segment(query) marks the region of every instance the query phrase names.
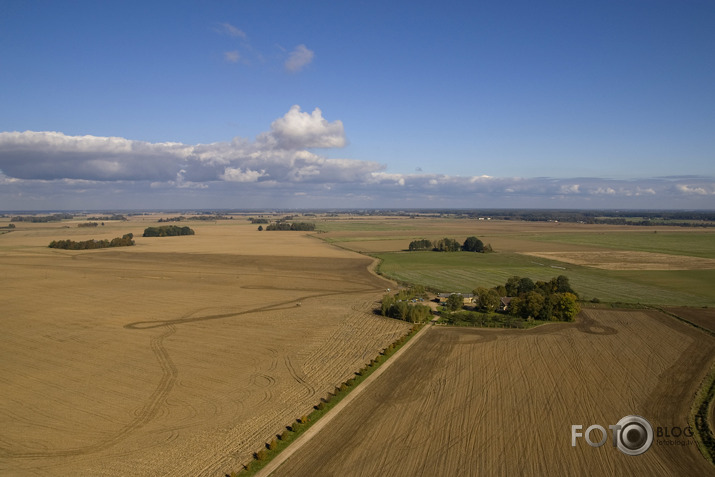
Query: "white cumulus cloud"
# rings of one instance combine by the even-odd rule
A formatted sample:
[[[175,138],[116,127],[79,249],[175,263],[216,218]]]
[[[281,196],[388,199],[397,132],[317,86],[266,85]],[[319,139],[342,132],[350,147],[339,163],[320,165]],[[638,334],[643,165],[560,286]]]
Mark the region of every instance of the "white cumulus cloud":
[[[271,132],[259,136],[259,140],[268,145],[274,145],[279,148],[288,149],[317,148],[339,148],[345,146],[346,141],[343,123],[339,120],[329,122],[323,118],[321,109],[317,108],[311,113],[302,112],[300,106],[294,105],[283,117],[276,120],[271,124]]]
[[[562,207],[566,198],[571,207],[666,208],[713,208],[715,181],[712,177],[669,177],[622,180],[602,178],[497,177],[482,175],[464,177],[422,172],[404,173],[389,171],[385,165],[374,161],[325,157],[312,149],[342,147],[347,143],[342,121],[328,121],[319,108],[304,113],[297,104],[253,141],[238,137],[228,141],[195,145],[170,142],[153,143],[117,137],[71,136],[58,132],[0,132],[0,203],[7,208],[87,208],[87,197],[98,197],[111,207],[120,197],[122,205],[145,208],[159,204],[178,206],[177,200],[185,196],[184,208],[199,198],[219,206],[254,205],[251,200],[260,198],[263,205],[342,207],[376,206],[435,207]],[[300,204],[294,203],[296,196],[301,198]]]
[[[248,169],[244,170],[240,168],[227,167],[224,171],[224,173],[219,177],[223,180],[230,182],[255,182],[261,177],[265,175],[265,170],[257,171]]]

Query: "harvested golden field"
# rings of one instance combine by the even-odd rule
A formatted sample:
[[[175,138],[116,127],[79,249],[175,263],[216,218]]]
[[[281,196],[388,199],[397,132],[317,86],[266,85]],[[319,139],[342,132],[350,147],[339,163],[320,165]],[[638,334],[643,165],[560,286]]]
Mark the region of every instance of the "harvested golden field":
[[[522,475],[709,475],[713,470],[690,439],[682,439],[687,445],[671,445],[656,438],[648,451],[640,456],[629,456],[612,447],[610,440],[603,447],[590,447],[582,438],[571,446],[571,426],[597,424],[606,427],[633,413],[645,417],[654,428],[687,427],[687,417],[695,390],[715,357],[715,342],[709,335],[658,312],[598,310],[585,310],[576,324],[556,324],[520,331],[433,327],[348,407],[272,475],[287,476],[338,475],[345,476]],[[591,436],[598,441],[598,430]]]
[[[530,252],[525,254],[532,256],[574,264],[608,270],[708,270],[715,269],[715,259],[658,253],[634,251],[612,251],[597,252],[590,251],[568,252]]]
[[[197,233],[191,237],[141,238],[143,227],[156,224],[156,218],[139,217],[93,229],[76,228],[76,224],[18,224],[16,231],[0,235],[0,288],[3,333],[0,339],[0,430],[0,475],[223,475],[249,460],[251,453],[300,415],[407,329],[408,324],[375,316],[371,309],[389,283],[367,272],[372,260],[335,248],[299,232],[259,232],[247,222],[188,223]],[[112,238],[127,232],[135,233],[135,247],[82,251],[48,249],[46,244],[55,239]]]

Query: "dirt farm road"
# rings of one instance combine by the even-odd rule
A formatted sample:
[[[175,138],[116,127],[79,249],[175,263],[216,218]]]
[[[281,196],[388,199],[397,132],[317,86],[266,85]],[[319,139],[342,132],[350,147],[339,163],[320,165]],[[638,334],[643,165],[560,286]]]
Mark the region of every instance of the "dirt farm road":
[[[294,442],[257,473],[255,477],[267,477],[303,446],[331,421],[346,407],[386,371],[394,362],[398,361],[402,354],[424,335],[433,325],[427,324],[401,348],[386,362],[384,363],[359,386],[351,392],[315,424],[311,427]]]

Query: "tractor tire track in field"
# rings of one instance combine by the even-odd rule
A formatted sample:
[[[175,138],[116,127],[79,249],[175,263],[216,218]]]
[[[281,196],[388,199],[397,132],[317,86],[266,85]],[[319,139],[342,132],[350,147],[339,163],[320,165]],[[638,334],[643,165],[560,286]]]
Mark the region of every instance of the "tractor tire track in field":
[[[115,434],[107,439],[91,445],[79,448],[49,451],[14,452],[6,449],[0,449],[0,456],[20,458],[63,457],[76,456],[100,451],[108,448],[123,440],[133,432],[152,420],[157,414],[174,385],[178,376],[178,371],[171,359],[163,344],[164,339],[174,334],[176,330],[174,326],[169,325],[163,334],[151,338],[150,345],[152,350],[158,361],[162,371],[162,376],[157,387],[137,414],[135,418]]]
[[[131,421],[113,435],[99,442],[86,446],[76,448],[40,451],[16,451],[0,448],[0,457],[29,458],[79,456],[105,450],[120,442],[155,418],[176,383],[179,372],[164,344],[165,339],[175,334],[177,325],[229,318],[256,313],[290,309],[307,299],[338,295],[369,293],[383,288],[374,286],[367,288],[317,293],[311,294],[269,305],[239,312],[197,316],[193,316],[196,311],[172,320],[139,321],[126,324],[123,328],[131,330],[146,330],[160,328],[165,328],[164,332],[150,339],[150,347],[159,364],[161,376],[155,389]],[[290,359],[286,356],[285,365],[294,380],[304,387],[308,397],[315,395],[316,389],[300,376]],[[273,394],[270,388],[276,380],[267,375],[256,375],[253,379],[261,379],[267,383],[264,389],[263,402],[270,400]],[[283,290],[283,288],[272,286],[244,286],[248,289],[256,289]],[[298,291],[320,291],[317,289],[305,288]],[[364,282],[349,282],[356,285],[366,286]],[[284,289],[294,291],[295,287]],[[208,310],[204,308],[198,311]]]
[[[289,356],[285,356],[284,361],[286,367],[290,374],[296,382],[306,389],[307,393],[303,398],[307,398],[315,395],[316,391],[315,387],[306,382],[304,378],[297,372]]]

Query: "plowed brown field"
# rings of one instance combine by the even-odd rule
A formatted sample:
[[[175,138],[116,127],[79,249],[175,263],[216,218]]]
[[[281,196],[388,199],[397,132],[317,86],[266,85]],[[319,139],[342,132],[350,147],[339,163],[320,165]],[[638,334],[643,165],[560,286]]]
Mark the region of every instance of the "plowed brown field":
[[[373,315],[372,308],[389,283],[367,272],[372,260],[334,248],[298,232],[256,232],[255,227],[229,223],[191,225],[197,235],[188,237],[140,238],[142,228],[151,224],[132,221],[92,230],[42,224],[19,224],[17,230],[0,236],[0,293],[2,333],[0,340],[0,475],[223,475],[249,460],[252,452],[295,419],[407,329],[407,324]],[[110,238],[131,231],[136,235],[136,247],[85,251],[60,251],[46,248],[51,239]]]
[[[575,475],[711,475],[714,468],[701,457],[692,439],[685,439],[686,445],[671,445],[657,440],[643,456],[627,456],[609,444],[593,448],[582,439],[571,447],[571,424],[599,424],[605,427],[632,413],[646,417],[653,427],[684,427],[695,390],[715,356],[715,341],[703,332],[657,312],[597,310],[585,310],[576,324],[547,325],[527,331],[487,330],[433,327],[347,408],[273,474],[280,476],[378,476]]]

